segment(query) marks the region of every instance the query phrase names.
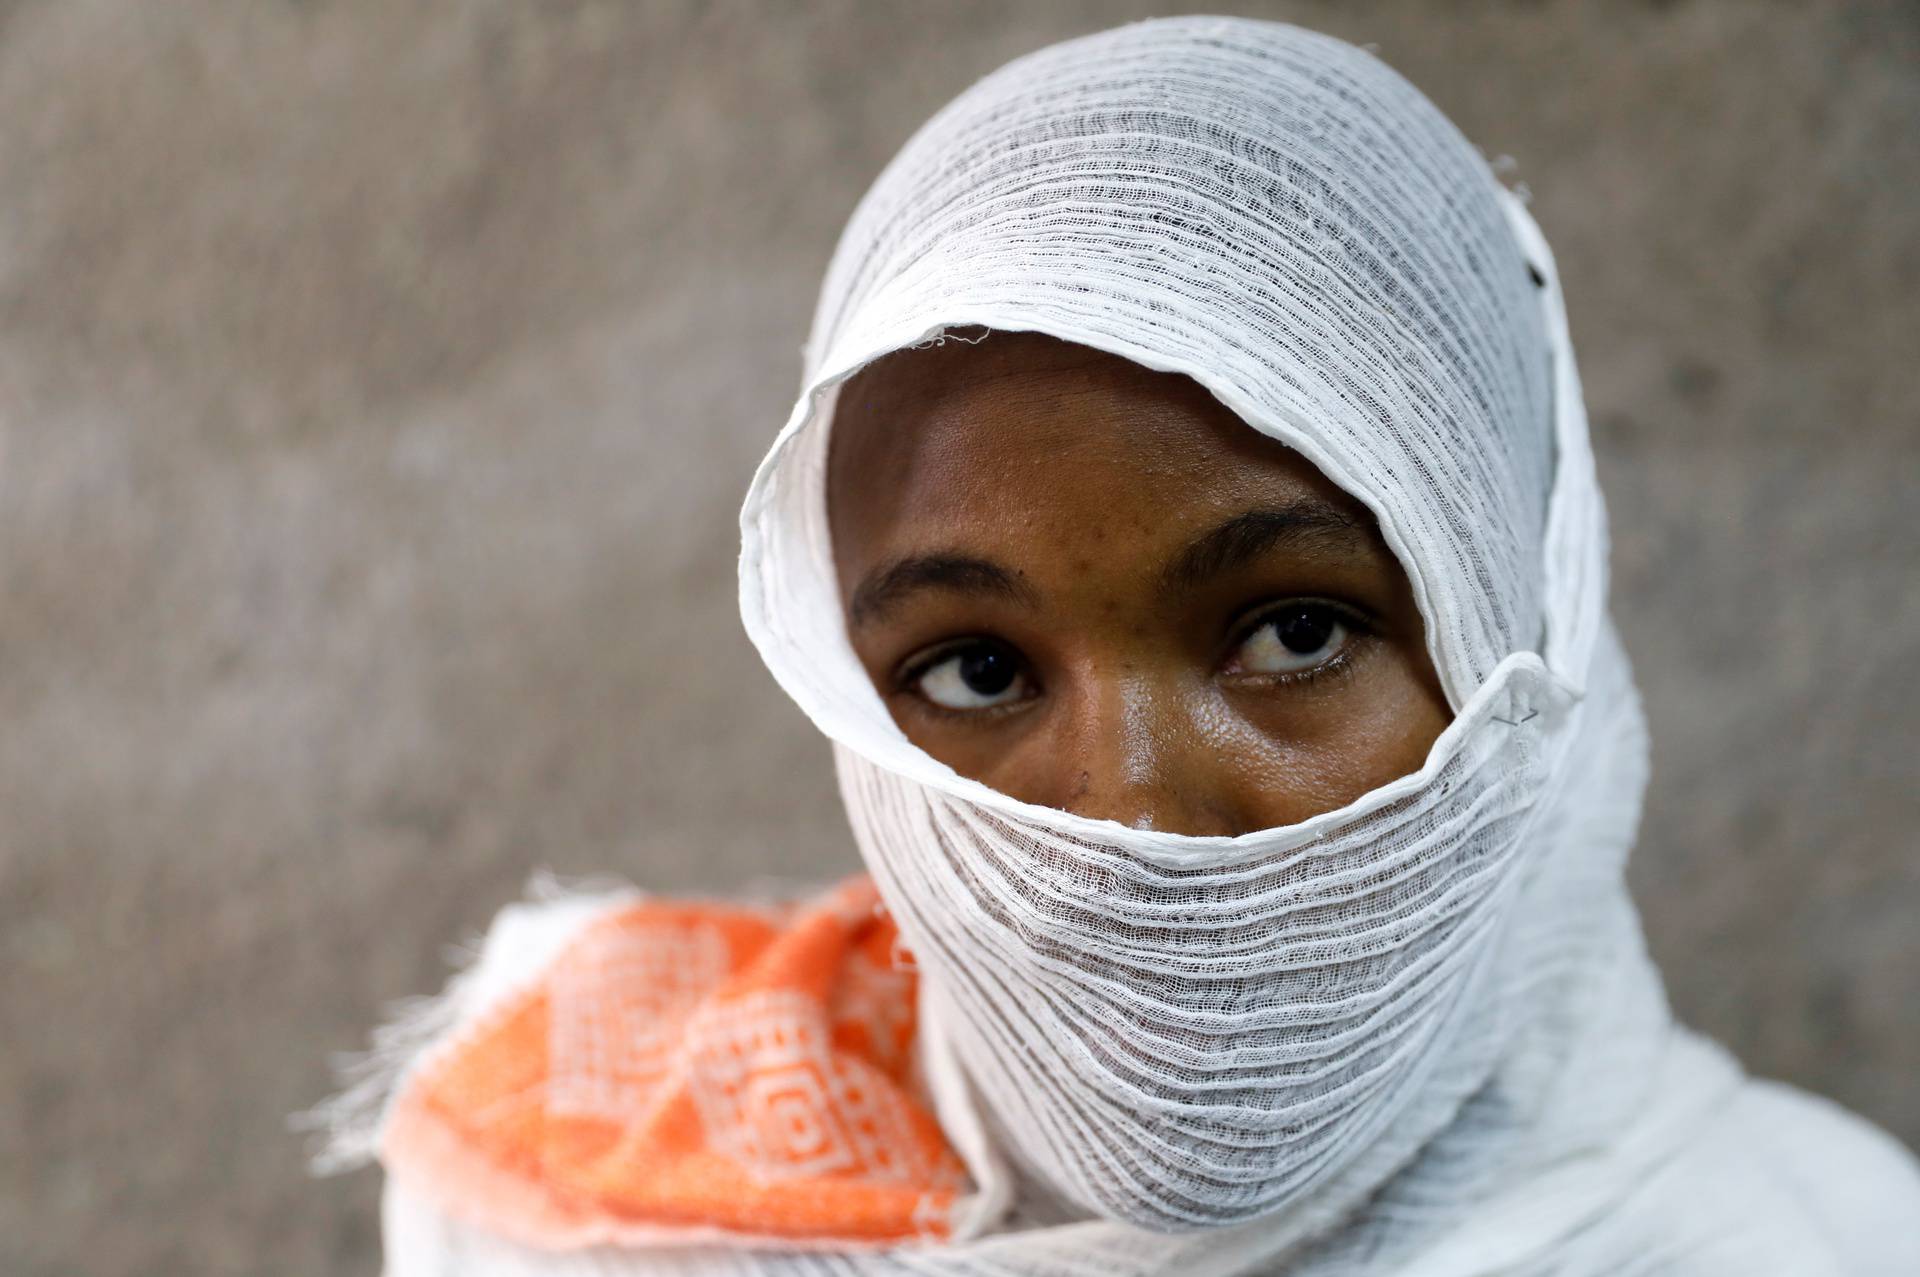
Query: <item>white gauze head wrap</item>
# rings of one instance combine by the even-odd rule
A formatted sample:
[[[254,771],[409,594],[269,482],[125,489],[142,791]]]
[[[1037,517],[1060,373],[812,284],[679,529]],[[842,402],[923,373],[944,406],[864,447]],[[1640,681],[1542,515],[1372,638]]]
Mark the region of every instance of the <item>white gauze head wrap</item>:
[[[777,679],[835,745],[847,808],[862,850],[922,970],[927,1062],[942,1120],[982,1187],[961,1235],[994,1228],[1015,1191],[1057,1197],[1068,1215],[1160,1235],[1261,1221],[1262,1255],[1312,1235],[1396,1178],[1416,1214],[1532,1171],[1620,1122],[1646,1092],[1666,1016],[1619,878],[1644,782],[1644,746],[1631,679],[1604,617],[1606,532],[1553,257],[1530,217],[1453,125],[1399,74],[1353,46],[1290,25],[1191,17],[1139,23],[1040,50],[991,74],[927,122],[877,180],[846,227],[820,295],[798,404],[756,476],[742,514],[741,601],[746,627]],[[1419,771],[1313,820],[1229,838],[1141,830],[1022,803],[958,775],[907,741],[855,657],[842,617],[825,507],[825,460],[835,387],[878,356],[970,326],[1043,332],[1195,379],[1252,427],[1294,448],[1369,507],[1411,582],[1454,719]],[[1106,1272],[1142,1259],[1114,1248]]]

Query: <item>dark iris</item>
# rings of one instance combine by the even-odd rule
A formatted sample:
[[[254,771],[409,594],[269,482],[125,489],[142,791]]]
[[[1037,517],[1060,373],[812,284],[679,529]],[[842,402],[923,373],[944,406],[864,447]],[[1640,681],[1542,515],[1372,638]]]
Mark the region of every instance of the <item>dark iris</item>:
[[[975,694],[985,697],[999,694],[1010,686],[1018,671],[1014,655],[998,645],[979,644],[966,649],[960,654],[959,674],[966,686]]]
[[[1305,655],[1320,650],[1329,639],[1338,620],[1329,609],[1318,607],[1298,607],[1273,618],[1272,623],[1282,645],[1296,654]]]

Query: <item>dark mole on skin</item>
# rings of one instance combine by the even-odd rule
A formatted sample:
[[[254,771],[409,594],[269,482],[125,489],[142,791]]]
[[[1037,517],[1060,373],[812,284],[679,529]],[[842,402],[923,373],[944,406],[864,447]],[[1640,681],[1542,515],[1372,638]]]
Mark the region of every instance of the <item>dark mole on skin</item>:
[[[899,351],[870,365],[841,388],[829,458],[828,501],[838,576],[856,653],[906,736],[957,771],[1026,801],[1174,833],[1231,835],[1301,821],[1417,769],[1451,716],[1428,657],[1420,617],[1402,568],[1383,544],[1370,513],[1297,454],[1250,428],[1194,381],[1040,334],[994,332],[983,342]],[[989,709],[936,704],[931,670],[986,650],[1014,680]],[[1306,673],[1260,664],[1276,653],[1277,616],[1340,617],[1323,650],[1332,654]],[[1293,635],[1320,633],[1298,620]]]

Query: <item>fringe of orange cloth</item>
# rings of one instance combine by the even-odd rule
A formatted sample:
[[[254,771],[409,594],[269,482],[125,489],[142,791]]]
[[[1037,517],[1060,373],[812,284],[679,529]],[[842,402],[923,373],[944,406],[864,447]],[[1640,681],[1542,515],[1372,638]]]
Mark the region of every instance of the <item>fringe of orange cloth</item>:
[[[654,900],[618,906],[587,923],[544,972],[423,1057],[397,1093],[382,1129],[380,1156],[387,1169],[449,1213],[521,1244],[550,1249],[715,1241],[792,1246],[879,1245],[946,1238],[967,1177],[908,1072],[915,1027],[914,976],[898,960],[897,934],[869,879],[860,876],[805,904],[774,909]]]

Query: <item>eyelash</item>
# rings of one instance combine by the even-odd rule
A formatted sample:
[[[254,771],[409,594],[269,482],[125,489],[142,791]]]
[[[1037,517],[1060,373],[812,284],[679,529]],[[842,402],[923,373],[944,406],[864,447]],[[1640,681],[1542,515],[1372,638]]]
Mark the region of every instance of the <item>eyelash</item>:
[[[1244,620],[1230,631],[1232,636],[1224,650],[1230,655],[1251,639],[1261,626],[1274,619],[1286,609],[1304,604],[1325,608],[1334,613],[1350,632],[1350,640],[1333,658],[1318,665],[1295,671],[1241,674],[1233,676],[1236,681],[1266,686],[1305,685],[1326,677],[1346,677],[1353,673],[1354,641],[1372,635],[1373,631],[1364,615],[1349,606],[1330,599],[1308,596],[1295,596],[1258,605]]]
[[[896,692],[912,696],[921,711],[934,717],[958,722],[975,723],[1021,709],[1030,697],[998,706],[969,709],[959,709],[940,705],[917,691],[917,685],[926,673],[971,644],[986,641],[985,636],[975,635],[958,638],[940,644],[902,669],[895,679]]]
[[[917,707],[920,712],[944,721],[967,724],[978,724],[1019,710],[1028,702],[1024,699],[1003,705],[971,709],[959,709],[941,705],[925,697],[916,695]]]

